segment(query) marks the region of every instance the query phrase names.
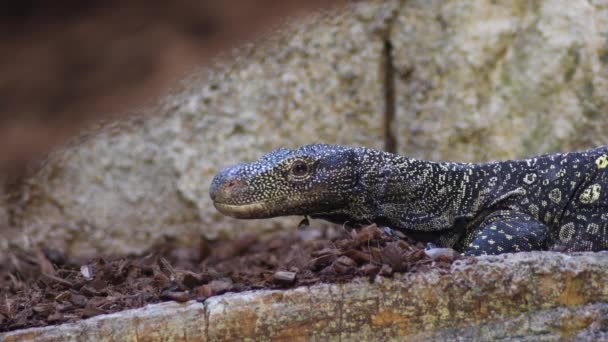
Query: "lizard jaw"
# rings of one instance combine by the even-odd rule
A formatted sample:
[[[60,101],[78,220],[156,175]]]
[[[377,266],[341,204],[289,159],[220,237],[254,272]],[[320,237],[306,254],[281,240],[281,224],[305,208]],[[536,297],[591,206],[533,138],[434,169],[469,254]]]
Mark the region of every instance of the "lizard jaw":
[[[265,214],[268,210],[266,203],[262,202],[258,202],[249,204],[229,204],[214,202],[215,208],[223,214],[237,218],[243,219],[260,218],[264,218],[269,216]]]

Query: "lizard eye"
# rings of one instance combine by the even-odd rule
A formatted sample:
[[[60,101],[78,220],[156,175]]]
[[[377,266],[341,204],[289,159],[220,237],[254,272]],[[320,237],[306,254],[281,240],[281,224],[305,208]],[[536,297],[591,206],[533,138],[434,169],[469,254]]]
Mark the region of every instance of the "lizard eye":
[[[294,176],[298,177],[302,177],[307,175],[309,171],[309,167],[308,166],[304,161],[299,160],[295,162],[294,162],[291,168],[291,174]]]

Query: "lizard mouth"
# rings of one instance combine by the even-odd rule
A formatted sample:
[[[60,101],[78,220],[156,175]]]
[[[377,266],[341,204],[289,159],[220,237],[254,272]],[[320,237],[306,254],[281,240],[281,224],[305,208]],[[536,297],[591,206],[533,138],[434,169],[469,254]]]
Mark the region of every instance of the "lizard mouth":
[[[258,202],[247,204],[229,204],[217,202],[214,202],[214,205],[217,210],[223,214],[237,218],[245,219],[256,218],[264,218],[268,216],[264,214],[267,212],[267,204],[263,202]]]

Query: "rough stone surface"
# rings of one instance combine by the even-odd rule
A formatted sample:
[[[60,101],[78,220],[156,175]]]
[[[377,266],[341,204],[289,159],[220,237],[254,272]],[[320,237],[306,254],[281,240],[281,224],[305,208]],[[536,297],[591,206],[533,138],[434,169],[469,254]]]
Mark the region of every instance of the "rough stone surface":
[[[571,307],[561,307],[536,311],[531,313],[524,313],[506,320],[492,321],[474,326],[463,328],[452,328],[442,329],[436,334],[447,340],[471,341],[487,339],[505,341],[560,341],[567,340],[590,341],[605,341],[608,337],[608,319],[608,302],[589,304]],[[418,337],[424,341],[424,334]]]
[[[449,1],[396,1],[358,2],[345,9],[299,21],[264,39],[265,43],[241,47],[232,55],[185,83],[186,90],[168,98],[154,111],[143,110],[141,116],[85,138],[79,145],[54,154],[44,168],[28,184],[9,220],[17,223],[0,244],[0,249],[12,244],[31,246],[41,243],[77,255],[139,252],[164,234],[189,242],[194,234],[215,235],[249,229],[270,229],[296,226],[293,220],[238,221],[220,216],[211,205],[207,192],[212,175],[222,166],[253,159],[278,146],[290,147],[317,142],[361,145],[383,148],[383,111],[387,106],[384,86],[386,65],[394,65],[396,103],[394,127],[398,130],[399,152],[417,157],[466,161],[522,157],[543,152],[580,149],[607,142],[608,122],[601,116],[608,111],[608,0],[482,1],[453,0]],[[392,46],[390,57],[383,52],[388,45]]]
[[[396,71],[397,116],[400,152],[418,157],[448,160],[475,161],[514,158],[541,153],[574,150],[608,143],[608,122],[604,117],[608,110],[608,1],[563,0],[515,1],[438,1],[415,0],[404,2],[392,27],[389,37],[394,44],[394,63]]]
[[[53,327],[29,329],[0,335],[4,341],[111,340],[119,335],[121,339],[156,340],[206,340],[210,341],[251,339],[260,340],[367,340],[406,339],[413,341],[442,340],[485,340],[528,341],[595,340],[606,338],[608,330],[608,252],[567,255],[547,252],[535,252],[478,258],[478,262],[456,263],[447,275],[435,271],[400,276],[393,279],[379,278],[372,284],[365,279],[341,285],[326,284],[283,291],[256,291],[211,297],[204,303],[164,303],[110,315],[99,316],[82,322]]]

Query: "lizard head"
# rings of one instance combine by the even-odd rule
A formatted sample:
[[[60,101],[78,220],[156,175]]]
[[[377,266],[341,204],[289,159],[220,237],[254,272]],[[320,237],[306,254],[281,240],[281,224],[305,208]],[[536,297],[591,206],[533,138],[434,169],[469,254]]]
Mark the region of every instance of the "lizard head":
[[[355,154],[353,148],[343,146],[318,144],[305,146],[293,150],[284,148],[277,149],[267,154],[258,160],[250,163],[243,163],[228,167],[220,171],[214,178],[210,187],[210,196],[215,206],[221,213],[238,218],[266,218],[289,215],[305,215],[330,214],[348,206],[358,180]]]

